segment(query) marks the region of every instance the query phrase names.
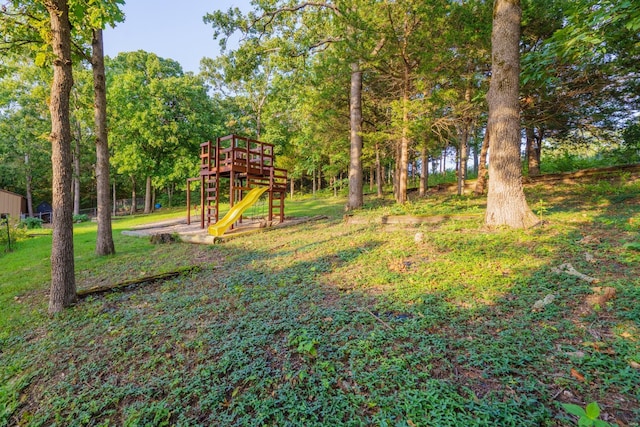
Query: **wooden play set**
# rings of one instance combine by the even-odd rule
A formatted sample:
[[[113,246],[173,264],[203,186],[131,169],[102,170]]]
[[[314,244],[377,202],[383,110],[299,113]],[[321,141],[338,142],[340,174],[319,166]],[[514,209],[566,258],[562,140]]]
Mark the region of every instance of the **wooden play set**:
[[[268,224],[272,223],[275,216],[280,222],[284,222],[284,202],[286,194],[287,170],[275,167],[274,145],[233,134],[217,138],[215,142],[208,141],[200,145],[200,176],[187,180],[187,206],[190,207],[190,182],[200,181],[200,226],[204,229],[207,225],[209,234],[219,237],[229,228],[242,221],[243,212],[258,201],[262,193],[268,192]],[[221,180],[229,180],[229,201],[230,209],[223,219],[219,219]],[[190,224],[190,210],[187,209],[187,223]]]

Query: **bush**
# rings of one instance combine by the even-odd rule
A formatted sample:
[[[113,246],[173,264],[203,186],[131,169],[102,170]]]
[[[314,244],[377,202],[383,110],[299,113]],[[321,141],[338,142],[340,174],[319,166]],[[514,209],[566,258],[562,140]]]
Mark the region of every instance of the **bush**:
[[[0,253],[6,248],[8,249],[9,245],[8,236],[11,240],[10,245],[12,248],[18,240],[23,240],[26,236],[26,232],[22,229],[17,228],[13,226],[9,226],[9,237],[7,234],[7,227],[4,222],[0,227]]]
[[[76,223],[80,223],[89,221],[89,216],[86,214],[80,214],[76,215],[73,215],[73,222]]]
[[[33,229],[38,229],[42,228],[43,221],[41,218],[31,217],[27,217],[23,219],[22,219],[18,225],[20,228]]]

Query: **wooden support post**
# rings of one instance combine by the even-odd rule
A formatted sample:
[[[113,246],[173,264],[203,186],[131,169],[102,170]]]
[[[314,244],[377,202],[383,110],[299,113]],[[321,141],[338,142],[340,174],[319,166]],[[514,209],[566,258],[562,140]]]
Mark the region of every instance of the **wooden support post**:
[[[201,214],[200,212],[201,228],[204,229],[205,227],[205,187],[206,181],[205,176],[201,171],[200,182],[201,180],[200,198]]]
[[[190,225],[191,223],[190,206],[191,208],[190,202],[190,198],[191,188],[190,190],[191,179],[187,179],[187,193],[186,197],[187,201],[187,225]]]

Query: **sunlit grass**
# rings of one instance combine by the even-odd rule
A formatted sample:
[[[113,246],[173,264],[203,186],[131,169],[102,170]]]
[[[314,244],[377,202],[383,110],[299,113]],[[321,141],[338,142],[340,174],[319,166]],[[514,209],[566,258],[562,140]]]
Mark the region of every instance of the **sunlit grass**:
[[[541,213],[544,225],[528,230],[485,231],[482,226],[484,198],[435,195],[397,207],[390,198],[367,197],[365,208],[352,214],[377,219],[361,224],[343,222],[345,198],[302,198],[286,202],[288,217],[325,215],[329,218],[271,232],[248,235],[215,246],[151,245],[148,239],[125,236],[120,231],[148,222],[185,218],[181,209],[114,220],[115,257],[95,256],[95,223],[76,224],[76,278],[82,286],[130,279],[195,264],[203,267],[200,272],[100,296],[90,297],[51,320],[45,316],[50,236],[38,236],[20,243],[16,252],[2,257],[25,274],[19,280],[0,268],[1,279],[16,287],[0,287],[3,305],[0,319],[19,319],[0,334],[0,345],[12,344],[2,355],[0,402],[19,406],[14,415],[32,425],[91,423],[206,425],[344,425],[347,419],[355,425],[427,425],[488,425],[539,426],[570,422],[557,404],[572,396],[598,401],[607,413],[630,426],[639,413],[640,373],[629,364],[637,361],[640,289],[638,264],[637,233],[638,194],[625,188],[622,199],[611,198],[612,209],[602,208],[598,200],[585,201],[586,191],[606,191],[595,187],[579,189],[558,186],[550,189],[536,188],[528,194],[549,205]],[[617,290],[616,300],[594,312],[584,305],[593,285],[553,271],[553,267],[566,262]],[[383,225],[379,219],[385,215],[443,216],[439,222],[410,225]],[[556,301],[540,312],[532,309],[533,304],[551,293]],[[584,346],[598,335],[606,347]],[[587,378],[579,382],[571,373],[572,367]],[[596,264],[586,261],[586,252],[597,258]],[[588,235],[593,243],[580,243]]]

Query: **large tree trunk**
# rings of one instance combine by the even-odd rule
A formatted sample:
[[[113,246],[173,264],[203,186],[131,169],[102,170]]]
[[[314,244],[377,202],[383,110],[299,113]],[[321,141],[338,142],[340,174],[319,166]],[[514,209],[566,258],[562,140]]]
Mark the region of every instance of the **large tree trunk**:
[[[362,131],[362,72],[358,63],[354,61],[351,65],[350,115],[350,153],[349,176],[349,193],[347,205],[347,209],[357,209],[363,206],[363,184],[362,153],[363,143],[361,131]]]
[[[520,154],[519,57],[520,23],[522,13],[519,0],[496,0],[494,4],[492,39],[492,76],[487,97],[489,108],[489,127],[491,146],[489,169],[490,180],[485,219],[485,226],[494,227],[506,225],[515,228],[527,228],[539,222],[527,204],[523,190]]]
[[[151,176],[147,176],[146,180],[145,193],[145,201],[144,214],[150,214],[152,211],[152,181]]]
[[[397,203],[404,204],[407,200],[407,181],[409,157],[409,84],[409,70],[405,69],[404,75],[402,101],[402,130],[400,144],[400,149],[398,161],[399,162],[398,171],[398,189],[396,199]]]
[[[96,132],[96,169],[95,167],[97,194],[97,227],[96,254],[101,256],[115,254],[115,248],[112,235],[110,200],[109,165],[109,157],[107,127],[107,108],[104,57],[103,48],[103,37],[101,29],[94,29],[92,40],[92,60],[94,91],[94,119]]]
[[[76,288],[74,266],[73,227],[72,215],[73,203],[70,190],[72,177],[71,135],[69,105],[70,92],[73,85],[70,26],[67,0],[52,0],[45,3],[50,16],[52,35],[51,44],[55,58],[53,64],[53,79],[50,98],[52,159],[52,219],[51,286],[49,298],[49,314],[55,314],[76,301]]]
[[[478,196],[484,194],[487,178],[487,156],[489,145],[489,129],[487,125],[487,127],[481,148],[479,159],[478,172],[478,176],[474,190],[474,194]]]

